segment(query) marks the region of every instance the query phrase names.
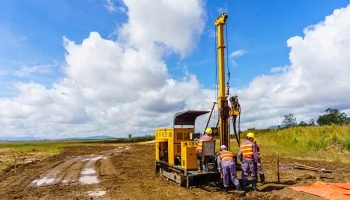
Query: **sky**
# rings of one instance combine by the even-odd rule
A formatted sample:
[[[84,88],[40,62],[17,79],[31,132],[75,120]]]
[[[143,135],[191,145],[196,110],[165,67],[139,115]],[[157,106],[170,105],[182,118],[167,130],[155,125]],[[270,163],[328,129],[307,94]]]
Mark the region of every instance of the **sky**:
[[[350,107],[348,78],[350,74],[350,1],[340,0],[272,0],[268,1],[248,0],[215,1],[193,0],[180,1],[166,0],[139,1],[135,0],[79,0],[75,1],[31,0],[6,0],[0,2],[0,79],[0,138],[11,137],[62,138],[101,135],[125,137],[129,134],[138,135],[153,134],[155,128],[171,126],[174,113],[189,109],[209,110],[215,98],[215,31],[214,20],[223,12],[228,13],[227,32],[227,62],[231,72],[231,95],[238,95],[242,108],[242,128],[264,128],[280,124],[285,114],[293,113],[299,122],[315,119],[329,107],[338,108],[350,115]],[[197,130],[202,131],[207,115],[198,120]]]

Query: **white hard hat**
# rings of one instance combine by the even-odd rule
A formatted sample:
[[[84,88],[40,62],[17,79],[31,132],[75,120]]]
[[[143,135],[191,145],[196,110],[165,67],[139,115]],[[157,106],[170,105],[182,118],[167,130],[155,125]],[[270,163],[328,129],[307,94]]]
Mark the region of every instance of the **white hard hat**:
[[[227,148],[225,145],[221,145],[220,150],[226,150]]]

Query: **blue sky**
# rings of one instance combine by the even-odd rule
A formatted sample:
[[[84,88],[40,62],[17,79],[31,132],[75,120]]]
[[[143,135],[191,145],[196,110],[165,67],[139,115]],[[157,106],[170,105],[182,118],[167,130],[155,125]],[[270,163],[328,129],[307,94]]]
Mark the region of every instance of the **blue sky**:
[[[240,87],[245,85],[253,78],[259,75],[268,73],[272,67],[288,65],[290,61],[288,58],[290,49],[287,46],[286,42],[290,37],[303,34],[303,29],[309,25],[318,23],[326,16],[332,13],[334,9],[344,7],[350,2],[348,1],[331,1],[310,0],[306,1],[302,0],[286,0],[282,1],[276,0],[263,1],[255,0],[249,0],[247,1],[242,0],[238,1],[223,1],[219,3],[216,1],[208,1],[206,8],[208,19],[206,26],[206,32],[213,29],[213,22],[218,14],[218,10],[224,9],[229,15],[229,34],[228,39],[230,52],[241,49],[245,50],[246,54],[237,59],[238,67],[232,69],[232,78],[240,80],[233,83],[235,87]],[[188,60],[193,62],[208,59],[207,65],[214,65],[213,52],[213,39],[204,34],[198,48]],[[205,80],[208,74],[195,66],[193,68],[194,73],[209,87],[208,83]]]
[[[236,88],[232,93],[240,96],[243,111],[242,128],[263,128],[280,123],[284,114],[294,112],[298,121],[314,119],[328,107],[335,107],[349,113],[350,105],[347,95],[350,91],[348,86],[350,49],[350,8],[348,0],[280,0],[261,1],[257,0],[207,1],[197,0],[175,1],[154,0],[150,1],[126,0],[6,0],[0,2],[0,93],[0,136],[10,135],[43,137],[50,133],[50,137],[79,136],[105,134],[114,136],[151,133],[156,127],[170,126],[174,113],[187,109],[209,109],[214,98],[215,74],[214,20],[224,11],[228,13],[228,59],[231,72],[231,87]]]
[[[165,58],[172,76],[181,77],[186,70],[197,75],[201,83],[206,87],[213,87],[215,78],[213,69],[215,57],[214,53],[213,22],[221,10],[229,13],[228,44],[230,52],[242,49],[247,53],[236,60],[238,67],[230,63],[232,74],[232,86],[237,87],[246,86],[251,79],[261,74],[267,74],[272,67],[284,66],[289,64],[288,54],[290,50],[286,45],[286,40],[295,35],[302,35],[303,28],[320,21],[327,15],[331,14],[335,8],[345,7],[349,2],[345,0],[307,0],[264,1],[254,0],[242,0],[238,1],[205,1],[206,21],[206,27],[196,47],[190,55],[182,59],[176,54],[169,55]],[[60,66],[64,63],[64,57],[65,51],[62,44],[62,37],[64,36],[79,43],[93,31],[99,32],[103,37],[116,39],[115,30],[126,21],[126,15],[120,10],[113,12],[106,12],[105,1],[99,0],[77,1],[16,0],[12,1],[1,1],[0,6],[3,10],[0,14],[0,31],[3,43],[0,47],[0,69],[12,72],[19,69],[23,66],[44,65],[53,65],[54,72],[38,76],[22,77],[11,76],[2,77],[0,96],[14,95],[12,84],[16,81],[32,81],[41,83],[49,87],[55,81],[63,76]],[[122,2],[114,1],[115,6],[121,6]]]

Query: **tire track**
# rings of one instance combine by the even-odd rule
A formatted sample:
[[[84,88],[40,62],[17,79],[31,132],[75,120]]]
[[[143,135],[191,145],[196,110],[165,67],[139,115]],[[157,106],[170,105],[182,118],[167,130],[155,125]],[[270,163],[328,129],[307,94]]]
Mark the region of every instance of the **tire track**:
[[[95,184],[99,183],[99,176],[103,176],[117,173],[110,159],[108,158],[115,156],[121,152],[129,149],[129,146],[119,146],[119,147],[110,151],[100,152],[100,154],[93,154],[82,156],[76,156],[67,160],[57,163],[50,168],[41,173],[38,178],[34,179],[29,185],[31,187],[39,187],[52,185],[67,184],[78,182],[82,184]]]
[[[130,150],[128,145],[110,146],[78,146],[69,148],[61,155],[52,157],[42,161],[26,165],[19,169],[16,174],[3,174],[3,178],[0,182],[0,199],[53,199],[110,199],[111,191],[105,187],[104,181],[117,179],[117,174],[116,167],[110,159],[121,156],[121,153]]]
[[[84,163],[80,161],[75,163],[67,170],[67,171],[64,176],[62,182],[64,184],[68,184],[76,182],[76,180],[78,180],[80,176],[80,173],[83,167]]]

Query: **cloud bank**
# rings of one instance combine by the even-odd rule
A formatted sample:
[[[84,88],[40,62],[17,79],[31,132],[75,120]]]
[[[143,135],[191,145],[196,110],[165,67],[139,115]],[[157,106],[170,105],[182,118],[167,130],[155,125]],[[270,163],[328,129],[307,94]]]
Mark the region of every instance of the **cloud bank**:
[[[64,36],[63,43],[66,52],[63,79],[48,88],[37,83],[16,83],[19,94],[16,98],[0,98],[0,136],[30,136],[56,138],[107,134],[114,136],[125,136],[130,133],[134,135],[152,134],[156,127],[170,126],[174,113],[186,109],[210,109],[214,91],[204,88],[193,74],[186,74],[180,79],[173,79],[169,73],[163,57],[174,53],[184,57],[192,51],[203,31],[205,23],[205,15],[203,2],[199,0],[179,1],[156,0],[152,4],[133,0],[124,0],[128,20],[117,30],[118,36],[117,40],[104,39],[98,32],[92,32],[81,43],[77,43]],[[271,74],[262,75],[252,80],[247,88],[239,88],[233,91],[239,95],[243,110],[242,116],[243,128],[255,127],[260,128],[281,123],[283,114],[294,113],[299,121],[314,118],[328,107],[335,107],[346,110],[350,108],[348,97],[350,86],[348,82],[350,71],[350,6],[335,11],[318,24],[305,28],[304,35],[290,38],[286,43],[290,49],[290,65],[271,69]],[[24,75],[40,69],[23,69]]]
[[[349,99],[350,89],[349,79],[350,71],[350,5],[345,8],[337,9],[323,21],[315,25],[310,26],[304,29],[304,37],[296,36],[291,38],[287,41],[287,45],[291,48],[289,56],[291,64],[288,66],[280,68],[272,68],[273,75],[261,75],[250,82],[248,88],[241,89],[237,92],[241,96],[243,107],[245,127],[265,127],[269,125],[281,124],[283,114],[294,113],[299,121],[304,120],[308,122],[311,118],[315,118],[328,107],[338,108],[344,110],[350,108],[350,103]]]
[[[19,96],[15,98],[0,98],[0,123],[2,127],[0,136],[32,136],[57,138],[104,134],[116,136],[125,136],[129,133],[135,135],[152,134],[156,127],[167,126],[171,124],[174,113],[187,108],[202,108],[198,103],[202,98],[206,99],[207,92],[201,88],[200,84],[194,75],[187,74],[179,80],[172,79],[168,72],[163,57],[170,53],[176,53],[184,57],[194,48],[195,44],[204,27],[204,10],[202,1],[194,0],[183,2],[158,0],[151,3],[143,3],[133,0],[125,0],[124,2],[127,7],[128,20],[119,30],[119,38],[115,41],[102,38],[99,33],[93,32],[79,44],[64,37],[63,41],[66,53],[64,70],[65,78],[59,82],[53,84],[52,88],[48,88],[36,83],[18,83]],[[37,71],[37,69],[28,68],[17,72],[22,75]],[[156,12],[147,12],[155,9]]]

